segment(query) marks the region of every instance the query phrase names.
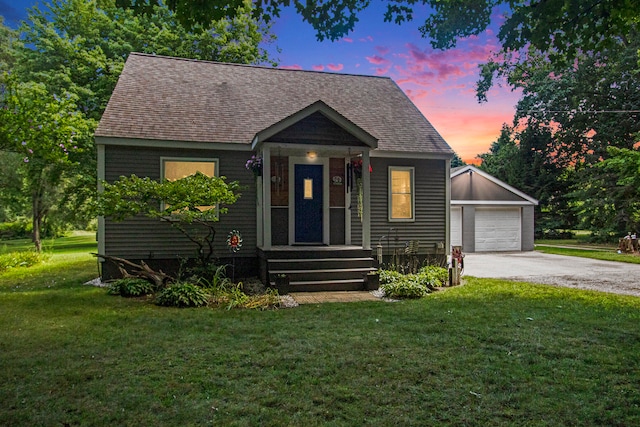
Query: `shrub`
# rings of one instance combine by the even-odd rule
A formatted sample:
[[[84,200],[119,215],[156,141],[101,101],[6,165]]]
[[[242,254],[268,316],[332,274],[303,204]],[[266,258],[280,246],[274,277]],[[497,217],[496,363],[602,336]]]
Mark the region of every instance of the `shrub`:
[[[155,289],[154,285],[145,279],[137,278],[124,278],[122,279],[118,279],[110,283],[107,292],[112,295],[120,295],[124,297],[137,297],[154,293]]]
[[[443,267],[429,265],[424,267],[419,270],[418,274],[419,280],[423,283],[436,287],[445,286],[448,284],[448,269]]]
[[[431,289],[436,286],[442,286],[448,279],[448,270],[444,268],[435,266],[425,266],[416,274],[409,274],[405,275],[396,271],[388,270],[380,270],[380,287],[387,297],[394,298],[419,298],[425,296],[430,293]]]
[[[394,298],[420,298],[429,294],[429,289],[417,280],[415,275],[408,275],[402,280],[395,281],[381,285],[381,288],[387,297]]]
[[[400,281],[404,280],[406,276],[398,271],[392,270],[379,270],[380,282],[381,285],[394,283]]]
[[[31,236],[32,230],[32,222],[25,218],[20,218],[16,220],[17,221],[0,223],[0,239],[10,240],[11,239],[27,238]]]
[[[33,251],[21,251],[17,252],[13,252],[1,255],[0,256],[0,272],[7,270],[10,268],[23,267],[29,267],[37,264],[41,262],[46,259],[46,255]]]
[[[156,303],[162,306],[185,307],[199,307],[207,305],[209,297],[209,294],[203,288],[188,282],[178,282],[169,286],[161,291],[156,299]]]

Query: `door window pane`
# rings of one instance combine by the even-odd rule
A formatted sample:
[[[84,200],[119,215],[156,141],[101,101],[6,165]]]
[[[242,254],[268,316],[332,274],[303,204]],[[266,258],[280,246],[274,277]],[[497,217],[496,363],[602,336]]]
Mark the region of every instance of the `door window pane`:
[[[311,200],[313,199],[313,179],[309,178],[305,179],[304,180],[304,199]]]

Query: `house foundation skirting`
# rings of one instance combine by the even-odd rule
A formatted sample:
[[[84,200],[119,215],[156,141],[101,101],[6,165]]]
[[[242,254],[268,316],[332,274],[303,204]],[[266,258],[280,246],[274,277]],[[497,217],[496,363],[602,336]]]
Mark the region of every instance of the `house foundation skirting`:
[[[228,278],[233,278],[237,281],[246,278],[254,277],[258,276],[258,257],[222,257],[213,262],[217,265],[227,265],[226,272]],[[155,270],[161,270],[165,273],[175,277],[179,272],[181,265],[180,259],[173,258],[171,259],[145,259],[139,260],[128,259],[136,264],[143,261]],[[101,263],[101,277],[103,281],[111,280],[121,278],[122,276],[117,266],[113,262],[106,261]],[[193,264],[197,261],[192,259],[189,262]]]

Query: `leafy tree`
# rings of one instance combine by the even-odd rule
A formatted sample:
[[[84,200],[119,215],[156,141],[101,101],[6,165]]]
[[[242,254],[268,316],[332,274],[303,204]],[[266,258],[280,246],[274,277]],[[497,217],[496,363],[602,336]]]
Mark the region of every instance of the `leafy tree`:
[[[23,80],[42,82],[53,92],[59,93],[64,90],[77,94],[81,110],[94,119],[99,119],[104,110],[129,54],[133,51],[195,59],[240,63],[260,63],[269,62],[268,54],[260,44],[274,39],[266,26],[250,18],[251,3],[247,0],[238,5],[235,18],[217,20],[194,26],[188,32],[176,19],[175,15],[164,6],[149,7],[149,13],[137,17],[132,11],[116,8],[112,0],[52,0],[43,11],[35,7],[30,10],[28,21],[23,24],[21,31],[24,35],[22,45],[18,48],[19,60],[16,70]]]
[[[553,66],[542,56],[531,55],[529,64],[512,71],[511,78],[524,92],[518,104],[517,120],[528,128],[545,128],[552,137],[546,152],[556,163],[575,175],[576,184],[566,181],[565,194],[569,195],[583,226],[597,234],[622,233],[629,225],[629,213],[620,211],[620,207],[629,206],[626,199],[629,195],[620,189],[615,175],[596,166],[610,155],[609,146],[632,150],[638,141],[640,129],[640,74],[638,70],[638,52],[640,48],[640,39],[634,31],[634,36],[626,41],[620,40],[612,47],[591,55],[580,55],[578,61],[561,69]]]
[[[556,160],[550,152],[553,148],[553,136],[548,128],[531,126],[516,131],[511,127],[504,125],[499,138],[492,144],[489,152],[478,156],[482,161],[480,168],[512,186],[537,199],[540,203],[536,208],[536,232],[538,236],[561,229],[572,228],[576,221],[568,194],[568,190],[574,181],[574,174],[572,168],[566,168]]]
[[[586,50],[597,50],[609,36],[625,33],[639,16],[639,9],[634,1],[618,0],[527,1],[521,0],[395,0],[388,2],[384,17],[386,21],[400,23],[414,19],[414,8],[416,4],[429,5],[433,11],[419,28],[423,35],[432,39],[433,47],[446,48],[455,46],[456,38],[479,34],[487,28],[495,8],[502,7],[505,11],[505,20],[501,27],[499,36],[504,46],[510,49],[519,49],[530,43],[538,49],[545,50],[551,48],[568,52],[574,51],[577,46]],[[371,4],[371,0],[257,0],[254,14],[267,20],[279,16],[282,7],[294,6],[299,14],[316,29],[318,39],[336,40],[352,31],[358,20],[357,15]],[[186,0],[167,0],[166,4],[176,13],[184,25],[202,24],[211,20],[236,16],[235,10],[242,0],[205,0],[197,2]],[[116,0],[119,6],[132,8],[139,13],[147,13],[154,4],[160,4],[161,0]]]
[[[501,180],[517,188],[521,185],[518,170],[518,165],[516,164],[519,149],[514,138],[514,130],[504,123],[500,134],[497,140],[492,143],[490,147],[489,152],[480,154],[476,157],[481,160],[479,168]]]
[[[62,183],[68,175],[67,174],[82,157],[84,152],[92,149],[91,136],[96,122],[85,118],[83,114],[77,111],[76,103],[77,99],[73,94],[50,95],[44,85],[35,83],[19,83],[13,78],[8,78],[0,94],[0,150],[18,153],[22,159],[18,173],[23,177],[27,193],[30,199],[33,222],[33,240],[37,251],[41,250],[41,232],[43,223],[57,200]]]
[[[239,7],[236,18],[213,21],[194,26],[188,31],[176,21],[175,15],[164,6],[153,6],[145,16],[136,16],[133,12],[116,8],[114,0],[53,0],[42,9],[30,8],[29,18],[20,29],[21,39],[14,39],[15,34],[0,24],[0,65],[10,67],[14,81],[12,91],[4,102],[17,102],[21,99],[20,116],[10,116],[10,121],[0,123],[4,137],[2,148],[15,150],[14,141],[28,141],[28,147],[37,154],[66,141],[51,132],[43,137],[42,132],[23,136],[21,124],[28,124],[28,116],[33,109],[32,123],[49,123],[47,118],[38,116],[38,108],[61,101],[67,103],[58,106],[60,116],[65,108],[72,118],[88,117],[93,120],[86,123],[87,128],[93,129],[105,108],[129,53],[133,51],[209,60],[246,63],[260,63],[269,61],[267,53],[260,43],[272,41],[268,27],[250,18],[251,1],[242,1]],[[24,153],[22,146],[16,147],[27,160],[21,169],[27,171],[22,177],[34,202],[32,206],[35,221],[42,225],[55,211],[70,221],[83,222],[92,214],[89,208],[97,187],[95,150],[88,137],[79,150],[69,150],[69,163],[54,161],[50,162]]]
[[[98,213],[114,220],[119,221],[139,215],[159,219],[166,222],[186,236],[196,246],[199,261],[203,267],[207,266],[214,255],[215,222],[219,221],[219,215],[227,213],[229,205],[235,203],[240,196],[238,192],[240,187],[237,181],[227,183],[224,177],[209,177],[197,171],[196,174],[174,181],[165,180],[161,182],[135,176],[121,178],[112,184],[104,183],[104,190],[99,194],[98,205]]]
[[[20,171],[23,160],[19,153],[4,151],[0,151],[0,222],[14,221],[19,214],[29,211],[29,200],[22,190],[23,180]]]
[[[453,168],[462,166],[466,165],[466,162],[463,161],[458,154],[454,152],[454,155],[451,161],[451,167]]]
[[[0,75],[4,72],[10,71],[15,61],[13,46],[14,42],[17,38],[17,33],[4,25],[4,17],[0,15]]]
[[[640,166],[640,152],[636,149],[608,147],[608,159],[598,163],[589,169],[590,180],[582,185],[577,186],[573,195],[576,201],[575,205],[585,227],[591,229],[595,236],[607,239],[611,234],[621,236],[630,231],[640,231]]]

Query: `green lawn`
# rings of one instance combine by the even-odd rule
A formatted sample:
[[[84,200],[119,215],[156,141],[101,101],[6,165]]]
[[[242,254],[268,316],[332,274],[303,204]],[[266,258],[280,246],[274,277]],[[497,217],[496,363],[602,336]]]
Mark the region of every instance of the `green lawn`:
[[[92,252],[96,252],[97,247],[96,236],[96,232],[80,231],[74,231],[69,236],[52,239],[43,239],[43,251],[48,252],[56,251],[56,253],[69,252],[75,253],[81,251]],[[16,239],[12,240],[0,240],[0,254],[16,251],[32,250],[34,246],[33,242],[29,239]]]
[[[0,425],[22,426],[45,425],[271,425],[280,426],[347,425],[505,425],[640,425],[640,330],[640,298],[496,280],[467,279],[465,284],[415,301],[310,305],[271,311],[160,308],[145,300],[107,296],[104,290],[81,284],[96,276],[96,260],[86,253],[54,253],[46,263],[29,269],[16,268],[0,275]]]
[[[570,256],[582,257],[601,260],[640,264],[640,255],[636,254],[617,253],[617,248],[607,249],[602,249],[592,248],[586,249],[582,247],[578,248],[549,246],[545,244],[536,244],[535,250],[545,253]]]

